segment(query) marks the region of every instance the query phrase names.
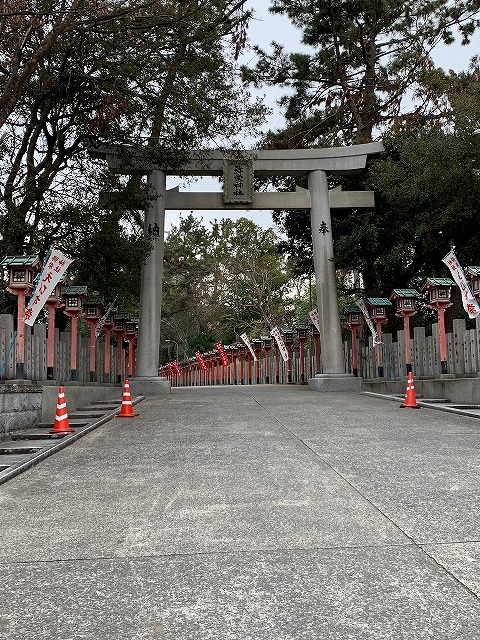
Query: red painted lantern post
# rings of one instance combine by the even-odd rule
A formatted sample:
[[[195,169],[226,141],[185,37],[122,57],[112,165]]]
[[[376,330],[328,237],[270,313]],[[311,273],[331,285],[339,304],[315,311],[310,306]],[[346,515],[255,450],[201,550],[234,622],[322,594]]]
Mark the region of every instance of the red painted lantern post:
[[[308,338],[308,332],[309,328],[308,325],[303,324],[294,325],[299,343],[300,374],[300,380],[301,384],[306,384],[305,367],[305,344]]]
[[[314,352],[315,370],[315,374],[321,373],[321,369],[320,346],[320,335],[319,331],[313,322],[310,326],[311,336],[313,340],[314,344]]]
[[[283,339],[287,348],[289,356],[287,363],[287,381],[289,384],[293,383],[293,369],[292,371],[293,361],[292,357],[293,355],[294,333],[293,329],[289,328],[284,328],[281,330],[283,335]]]
[[[34,278],[36,274],[41,268],[41,262],[38,256],[6,256],[0,264],[9,271],[9,284],[6,290],[17,297],[17,326],[16,349],[16,369],[15,373],[16,379],[21,380],[25,379],[25,318],[26,296],[32,292],[34,287]]]
[[[135,350],[138,327],[138,323],[136,319],[128,319],[125,324],[125,336],[128,342],[128,351],[127,370],[128,376],[133,375],[135,368]]]
[[[384,364],[382,338],[382,330],[381,325],[387,321],[387,307],[392,306],[392,303],[387,298],[367,298],[367,306],[369,307],[372,320],[375,324],[376,330],[380,344],[376,345],[377,359],[377,365],[378,377],[384,377]]]
[[[245,384],[245,356],[247,351],[247,347],[242,343],[238,343],[237,345],[238,355],[240,362],[240,384],[243,385]]]
[[[125,335],[125,327],[126,321],[130,318],[125,314],[120,312],[116,312],[112,331],[117,339],[117,371],[116,382],[121,384],[122,380],[123,360],[123,339]]]
[[[96,371],[96,340],[95,329],[97,324],[104,312],[104,297],[94,291],[88,298],[88,299],[84,306],[84,317],[90,328],[89,351],[89,378],[90,382],[95,382],[97,378]]]
[[[110,365],[111,355],[111,342],[110,338],[112,330],[114,326],[115,316],[116,311],[113,309],[108,315],[104,323],[103,328],[105,333],[104,340],[105,338],[104,351],[104,364],[103,381],[107,383],[111,382],[111,369]]]
[[[451,287],[455,284],[454,281],[448,278],[427,278],[421,290],[427,292],[428,298],[428,307],[437,311],[440,360],[441,374],[448,374],[447,354],[444,315],[445,309],[449,307],[453,304],[450,299]]]
[[[360,309],[355,305],[345,307],[345,311],[347,314],[347,325],[351,331],[352,339],[352,372],[354,376],[358,377],[359,360],[358,355],[358,341],[357,330],[362,325]]]
[[[87,296],[87,286],[68,286],[62,288],[62,294],[65,298],[65,303],[64,314],[70,318],[71,324],[71,341],[70,345],[71,351],[70,357],[71,361],[71,368],[70,379],[73,381],[77,379],[77,340],[78,332],[77,328],[78,318],[83,312],[83,303]]]
[[[416,310],[413,302],[420,296],[419,292],[414,289],[395,289],[389,298],[395,302],[396,310],[395,316],[403,318],[404,326],[405,356],[406,370],[406,374],[412,373],[411,352],[410,321],[410,317],[416,314]]]
[[[256,359],[256,384],[260,384],[261,373],[260,368],[261,363],[260,360],[260,355],[263,348],[263,340],[258,338],[252,340],[252,345],[255,353]]]
[[[270,353],[273,347],[273,338],[270,336],[260,336],[263,342],[263,346],[265,353],[265,383],[268,384],[270,383]]]
[[[59,282],[45,304],[48,314],[47,337],[47,380],[53,380],[55,377],[54,367],[55,345],[55,310],[64,306],[62,295],[62,288],[63,284]]]

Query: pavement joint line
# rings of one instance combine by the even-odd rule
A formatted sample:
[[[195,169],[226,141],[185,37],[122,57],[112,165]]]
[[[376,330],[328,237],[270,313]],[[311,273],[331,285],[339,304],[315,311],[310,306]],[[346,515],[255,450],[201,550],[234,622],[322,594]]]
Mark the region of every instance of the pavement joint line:
[[[326,546],[310,547],[283,547],[259,549],[234,549],[226,551],[205,551],[177,553],[165,553],[130,555],[115,555],[83,556],[72,558],[58,558],[9,561],[0,560],[0,566],[20,565],[29,564],[42,564],[95,561],[126,560],[165,559],[173,558],[229,556],[266,555],[274,555],[280,553],[305,553],[329,551],[353,551],[367,549],[375,549],[416,548],[417,545],[409,543],[384,543],[386,544]]]
[[[121,411],[121,405],[118,408],[105,414],[100,418],[84,427],[78,429],[73,433],[58,440],[58,442],[50,446],[46,446],[37,453],[33,454],[26,459],[13,465],[7,469],[0,473],[0,485],[12,479],[27,470],[76,441],[83,436],[111,420]],[[132,400],[132,406],[145,399],[145,396],[138,396]]]
[[[394,521],[387,515],[370,499],[329,462],[311,448],[309,444],[296,434],[291,431],[289,427],[283,424],[270,410],[265,407],[254,397],[255,402],[281,426],[286,430],[297,440],[303,444],[310,452],[327,466],[339,477],[359,495],[375,509],[401,533],[409,540],[411,545],[415,547],[423,554],[432,561],[448,575],[458,584],[464,588],[467,592],[477,600],[480,600],[480,596],[457,577],[453,573],[437,560],[418,542],[414,538],[408,534]],[[369,395],[377,395],[369,392],[365,392]]]

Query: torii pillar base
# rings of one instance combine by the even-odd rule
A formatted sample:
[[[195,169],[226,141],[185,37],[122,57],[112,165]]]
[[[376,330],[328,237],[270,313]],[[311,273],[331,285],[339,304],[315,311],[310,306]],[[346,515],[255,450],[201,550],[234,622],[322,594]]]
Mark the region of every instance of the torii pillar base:
[[[354,376],[350,374],[316,374],[314,378],[309,378],[308,384],[310,390],[322,392],[360,392],[361,388],[362,378]]]
[[[167,395],[171,393],[171,383],[168,379],[163,377],[134,376],[129,378],[129,385],[132,396],[137,396],[139,395],[148,396]]]

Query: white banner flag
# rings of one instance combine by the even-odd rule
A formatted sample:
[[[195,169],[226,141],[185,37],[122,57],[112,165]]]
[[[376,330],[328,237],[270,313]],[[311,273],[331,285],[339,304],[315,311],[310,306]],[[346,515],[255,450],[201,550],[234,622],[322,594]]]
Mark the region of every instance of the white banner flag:
[[[251,353],[253,357],[254,361],[258,361],[251,343],[246,333],[245,333],[240,336],[240,337],[247,347]]]
[[[377,345],[381,344],[379,337],[364,300],[358,298],[354,304],[358,306],[361,311],[370,330],[372,334],[373,340],[373,345]]]
[[[469,317],[470,318],[476,318],[480,313],[480,307],[475,297],[472,292],[463,270],[458,261],[453,251],[451,251],[441,260],[449,267],[452,277],[461,290],[463,306]]]
[[[320,326],[319,315],[317,311],[316,310],[312,310],[310,311],[309,312],[309,316],[312,321],[312,322],[319,332],[320,332]]]
[[[41,273],[36,287],[31,297],[24,314],[25,324],[33,326],[38,314],[57,285],[64,277],[66,271],[72,260],[56,250],[52,250],[50,255]]]
[[[289,359],[289,355],[288,350],[283,340],[280,330],[276,326],[271,330],[271,334],[274,338],[278,346],[280,352],[284,361],[287,362]]]

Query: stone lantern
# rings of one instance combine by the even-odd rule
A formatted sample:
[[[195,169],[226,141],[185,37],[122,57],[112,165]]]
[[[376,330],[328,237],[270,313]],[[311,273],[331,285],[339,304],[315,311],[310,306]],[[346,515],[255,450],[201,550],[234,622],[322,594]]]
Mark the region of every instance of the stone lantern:
[[[293,328],[282,328],[281,331],[284,341],[288,351],[289,357],[287,364],[287,382],[292,384],[292,353],[294,341],[294,336],[295,334]]]
[[[310,332],[314,343],[315,363],[315,374],[321,374],[320,346],[320,334],[319,330],[315,324],[311,320],[310,327]]]
[[[465,275],[470,284],[471,289],[476,299],[480,302],[480,266],[468,266],[465,271]]]
[[[256,359],[256,383],[260,385],[260,354],[263,349],[263,342],[262,338],[256,338],[251,341],[255,353]]]
[[[105,310],[105,302],[103,296],[97,292],[93,292],[88,297],[88,298],[84,305],[84,317],[90,328],[89,355],[90,368],[89,371],[89,380],[92,382],[96,381],[96,327]]]
[[[427,278],[422,288],[422,292],[426,292],[427,296],[427,301],[428,307],[437,311],[438,323],[438,329],[441,367],[441,374],[448,374],[447,354],[444,315],[445,309],[449,307],[453,304],[450,299],[451,292],[451,288],[455,283],[449,278]]]
[[[65,315],[69,316],[71,321],[71,380],[77,380],[77,338],[78,332],[77,328],[78,318],[83,312],[83,304],[86,299],[88,291],[87,286],[63,286],[60,291],[65,300],[65,306],[64,311]]]
[[[128,342],[128,361],[127,366],[128,376],[134,375],[135,367],[135,350],[138,331],[138,320],[134,319],[128,318],[125,323],[125,337]]]
[[[268,384],[270,383],[270,353],[273,347],[273,341],[274,343],[273,337],[269,336],[261,336],[263,344],[263,348],[265,352],[265,383]]]
[[[299,344],[300,373],[300,380],[302,384],[306,383],[305,374],[305,344],[309,336],[309,328],[307,324],[299,323],[294,326]]]
[[[244,367],[245,363],[245,356],[247,352],[247,347],[243,342],[241,343],[237,343],[237,351],[240,362],[240,381],[241,385],[245,385],[245,371]]]
[[[38,256],[6,256],[0,264],[8,271],[9,277],[9,283],[6,290],[17,297],[17,325],[16,348],[16,378],[22,381],[25,377],[25,302],[26,296],[33,292],[35,275],[40,271],[42,264]]]
[[[415,305],[415,301],[420,295],[418,291],[414,289],[394,289],[390,297],[395,303],[395,315],[402,318],[404,322],[405,359],[406,367],[406,374],[412,373],[411,354],[410,325],[410,317],[416,313]]]
[[[387,321],[387,308],[393,306],[390,300],[386,298],[368,298],[366,302],[369,309],[372,320],[374,322],[379,342],[375,347],[377,352],[377,365],[378,377],[384,377],[383,349],[382,346],[382,334],[381,325]]]
[[[111,343],[110,336],[113,328],[115,319],[116,309],[111,309],[107,316],[105,317],[103,325],[103,329],[105,333],[104,354],[104,366],[103,381],[106,383],[111,382],[110,359],[111,361]]]
[[[351,332],[352,340],[352,372],[354,376],[358,377],[358,341],[357,330],[361,325],[363,316],[360,309],[355,304],[345,307],[347,327],[348,326]]]
[[[64,306],[64,303],[62,295],[62,287],[66,286],[66,282],[64,281],[57,284],[55,288],[47,299],[45,305],[47,309],[48,316],[47,335],[47,380],[54,380],[54,361],[55,339],[55,310]]]
[[[123,360],[122,353],[123,343],[123,339],[125,335],[125,326],[126,322],[129,318],[129,315],[117,310],[114,317],[112,331],[117,339],[117,383],[122,383],[122,368]]]

